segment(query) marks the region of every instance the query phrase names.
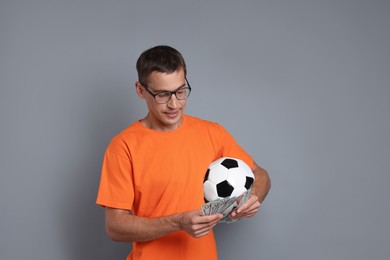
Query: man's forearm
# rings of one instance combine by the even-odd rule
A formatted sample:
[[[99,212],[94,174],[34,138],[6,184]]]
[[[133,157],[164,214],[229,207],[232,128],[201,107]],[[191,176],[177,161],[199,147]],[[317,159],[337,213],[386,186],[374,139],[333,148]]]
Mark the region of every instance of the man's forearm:
[[[176,231],[182,230],[186,232],[190,235],[197,238],[208,234],[212,229],[220,220],[223,216],[222,214],[206,215],[204,217],[201,210],[189,211],[167,216],[154,218],[139,217],[129,214],[129,212],[125,210],[110,208],[106,208],[106,230],[112,240],[119,242],[142,242],[157,239]]]
[[[106,229],[108,234],[113,241],[120,242],[141,242],[156,239],[173,232],[180,230],[180,226],[179,222],[180,214],[156,218],[147,218],[134,216],[123,210],[115,209],[110,209],[106,208]]]
[[[255,165],[253,169],[253,170],[255,177],[255,181],[253,185],[253,194],[257,196],[260,203],[263,202],[269,191],[271,186],[271,181],[267,172],[262,168],[256,164]]]

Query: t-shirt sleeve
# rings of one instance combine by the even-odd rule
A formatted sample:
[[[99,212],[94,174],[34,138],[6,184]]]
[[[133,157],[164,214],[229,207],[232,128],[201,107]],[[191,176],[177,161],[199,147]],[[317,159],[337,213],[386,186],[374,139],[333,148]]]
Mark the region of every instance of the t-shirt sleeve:
[[[254,161],[252,157],[239,145],[231,134],[222,126],[216,123],[217,133],[215,137],[216,142],[217,142],[216,146],[218,147],[219,151],[218,150],[219,157],[230,157],[240,159],[242,160],[252,169],[254,165]]]
[[[103,161],[100,184],[96,203],[103,206],[128,210],[132,209],[134,198],[134,193],[132,173],[132,167],[131,158],[117,140],[113,140],[110,144],[105,153]]]

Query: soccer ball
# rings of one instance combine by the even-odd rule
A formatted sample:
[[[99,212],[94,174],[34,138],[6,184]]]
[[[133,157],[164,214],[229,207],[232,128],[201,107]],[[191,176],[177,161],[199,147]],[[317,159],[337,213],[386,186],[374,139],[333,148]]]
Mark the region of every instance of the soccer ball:
[[[227,198],[238,197],[245,193],[252,185],[254,181],[254,177],[253,173],[248,165],[243,161],[239,159],[227,157],[223,157],[211,163],[206,172],[203,185],[204,185],[204,196],[206,203],[218,199]]]

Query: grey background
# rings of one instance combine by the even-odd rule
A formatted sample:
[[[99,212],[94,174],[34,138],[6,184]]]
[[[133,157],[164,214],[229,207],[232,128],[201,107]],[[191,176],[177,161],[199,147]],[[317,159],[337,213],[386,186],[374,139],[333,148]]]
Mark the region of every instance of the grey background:
[[[172,1],[0,1],[0,174],[0,259],[124,259],[131,245],[111,242],[105,234],[103,210],[95,205],[102,155],[110,139],[122,129],[145,114],[146,108],[134,93],[136,59],[142,51],[157,44],[169,44],[180,50],[188,63],[188,78],[193,88],[186,113],[222,123],[271,175],[273,187],[258,217],[235,224],[217,226],[216,233],[220,259],[390,259],[390,222],[389,192],[390,170],[390,87],[390,27],[390,1]]]

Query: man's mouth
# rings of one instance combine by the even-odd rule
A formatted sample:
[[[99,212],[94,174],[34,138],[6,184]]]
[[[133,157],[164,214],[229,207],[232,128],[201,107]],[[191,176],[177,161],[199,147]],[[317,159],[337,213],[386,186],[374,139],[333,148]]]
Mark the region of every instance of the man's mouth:
[[[165,112],[166,116],[170,118],[176,118],[179,114],[179,110],[175,111],[173,111]]]

